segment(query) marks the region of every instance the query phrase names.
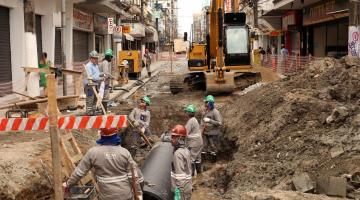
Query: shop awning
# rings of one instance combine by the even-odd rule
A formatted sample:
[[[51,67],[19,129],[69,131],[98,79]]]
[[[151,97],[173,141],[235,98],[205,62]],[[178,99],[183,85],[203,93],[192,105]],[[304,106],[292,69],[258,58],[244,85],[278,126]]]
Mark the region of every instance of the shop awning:
[[[155,28],[151,26],[146,26],[145,29],[146,36],[145,37],[146,42],[157,42],[158,40],[158,34]]]
[[[126,40],[133,41],[134,41],[134,37],[127,33],[124,33],[124,37],[125,35]]]

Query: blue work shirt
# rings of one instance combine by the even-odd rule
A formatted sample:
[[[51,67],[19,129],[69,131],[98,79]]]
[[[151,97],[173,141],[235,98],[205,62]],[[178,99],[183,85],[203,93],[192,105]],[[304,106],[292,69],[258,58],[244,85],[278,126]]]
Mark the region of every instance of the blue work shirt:
[[[89,76],[93,78],[93,80],[94,82],[99,81],[100,75],[100,71],[98,65],[93,64],[90,60],[86,65],[88,76],[86,76],[84,78],[83,83],[84,85],[88,84],[88,82],[87,77]]]

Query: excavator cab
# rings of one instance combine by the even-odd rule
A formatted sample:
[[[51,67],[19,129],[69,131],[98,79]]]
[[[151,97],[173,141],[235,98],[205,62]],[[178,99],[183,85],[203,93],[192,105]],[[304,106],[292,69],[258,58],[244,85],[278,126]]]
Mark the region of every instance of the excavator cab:
[[[226,13],[224,16],[224,35],[225,43],[224,41],[225,66],[231,66],[250,65],[251,63],[250,55],[249,32],[248,26],[245,23],[246,17],[245,13]]]

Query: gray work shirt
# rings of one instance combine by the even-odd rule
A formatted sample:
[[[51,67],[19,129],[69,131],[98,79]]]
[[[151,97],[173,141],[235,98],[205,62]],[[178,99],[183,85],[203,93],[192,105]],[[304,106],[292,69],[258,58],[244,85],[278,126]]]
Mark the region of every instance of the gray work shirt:
[[[136,121],[141,125],[139,126],[146,128],[144,129],[148,129],[150,124],[150,117],[151,119],[150,111],[148,110],[143,110],[138,108],[134,108],[131,113],[130,112],[129,119],[132,121]]]
[[[83,177],[87,174],[89,170],[93,168],[94,172],[99,188],[99,198],[102,200],[106,200],[121,199],[128,200],[133,198],[133,193],[131,185],[132,179],[132,174],[131,167],[134,167],[135,176],[138,180],[136,183],[138,195],[142,194],[139,182],[143,181],[143,177],[138,171],[137,165],[131,156],[128,150],[120,146],[103,145],[93,147],[87,152],[66,183],[70,186],[74,185]]]
[[[187,145],[190,147],[195,147],[202,146],[203,144],[203,142],[201,134],[200,126],[196,118],[194,117],[193,117],[189,119],[186,124],[185,127],[187,131]]]
[[[220,128],[222,124],[222,118],[219,112],[215,107],[213,110],[208,111],[207,110],[203,116],[203,118],[210,118],[210,122],[206,123],[202,120],[201,124],[203,129],[205,126],[204,134],[211,135],[218,135],[221,133]]]
[[[185,147],[179,147],[174,153],[172,164],[171,181],[172,187],[172,191],[175,191],[176,186],[177,187],[181,190],[181,192],[187,193],[191,193],[192,189],[192,183],[191,168],[190,151]]]

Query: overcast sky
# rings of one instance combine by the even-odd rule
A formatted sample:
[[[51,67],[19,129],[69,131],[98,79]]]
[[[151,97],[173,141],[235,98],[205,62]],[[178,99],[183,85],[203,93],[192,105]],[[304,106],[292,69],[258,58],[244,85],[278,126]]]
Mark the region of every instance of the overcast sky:
[[[200,13],[202,9],[203,5],[205,5],[205,4],[207,0],[178,0],[178,32],[181,36],[183,33],[183,32],[187,32],[190,33],[191,25],[193,20],[192,19],[192,14],[195,13]]]

